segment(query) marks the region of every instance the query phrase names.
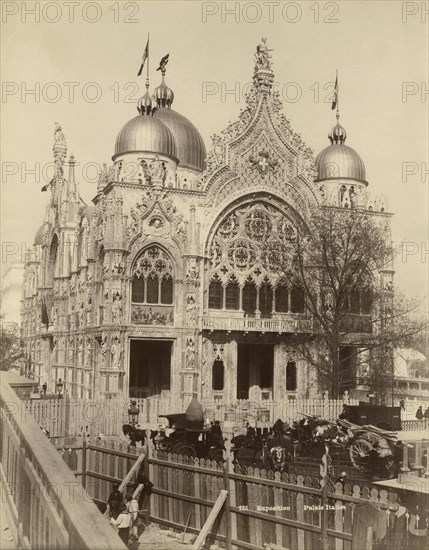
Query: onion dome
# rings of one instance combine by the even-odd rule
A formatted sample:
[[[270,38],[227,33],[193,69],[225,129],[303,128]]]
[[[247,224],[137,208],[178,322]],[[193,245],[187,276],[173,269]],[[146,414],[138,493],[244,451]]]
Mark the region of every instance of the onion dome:
[[[190,169],[200,171],[204,169],[206,154],[206,150],[204,142],[198,130],[187,118],[170,108],[162,107],[153,112],[153,118],[160,120],[170,129],[175,139],[177,146],[177,156],[179,160],[179,166]]]
[[[151,113],[152,109],[152,100],[148,90],[149,86],[148,82],[146,85],[146,93],[142,96],[144,97],[140,98],[137,104],[137,110],[139,111],[140,115],[148,115]]]
[[[160,120],[152,116],[145,116],[139,115],[126,123],[120,131],[116,139],[114,160],[117,155],[126,153],[145,152],[156,153],[177,159],[177,151],[175,139],[170,129]]]
[[[204,424],[204,418],[203,409],[201,405],[197,399],[194,396],[191,401],[186,410],[186,424],[187,428],[194,429],[202,429]]]
[[[354,149],[344,144],[347,136],[346,130],[337,122],[329,134],[331,145],[322,150],[316,158],[315,162],[317,171],[316,181],[339,179],[350,179],[360,181],[367,184],[365,166],[360,156]]]
[[[162,71],[162,81],[160,85],[155,88],[153,96],[157,103],[158,107],[166,107],[170,108],[174,100],[174,92],[169,88],[165,82],[165,67]]]
[[[336,143],[340,143],[340,144],[344,143],[347,137],[347,135],[346,131],[343,126],[341,126],[338,121],[337,123],[333,128],[329,134],[328,136],[330,141],[331,141],[331,144]]]

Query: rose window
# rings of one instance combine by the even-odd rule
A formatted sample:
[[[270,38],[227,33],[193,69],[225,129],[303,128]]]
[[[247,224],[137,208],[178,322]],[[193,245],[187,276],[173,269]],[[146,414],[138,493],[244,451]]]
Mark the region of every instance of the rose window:
[[[246,218],[244,223],[246,235],[251,239],[260,242],[268,237],[272,229],[272,224],[267,213],[261,210],[257,210],[250,213]]]
[[[235,269],[242,271],[247,270],[255,264],[256,258],[256,253],[253,246],[250,242],[242,241],[237,241],[232,243],[228,250],[228,260],[231,266]]]
[[[261,201],[239,207],[225,217],[217,229],[210,244],[210,252],[208,302],[208,309],[240,310],[249,315],[257,314],[263,317],[278,313],[300,313],[304,311],[301,296],[298,305],[298,299],[292,300],[292,294],[299,296],[280,279],[283,272],[291,268],[296,229],[289,219],[278,209]]]

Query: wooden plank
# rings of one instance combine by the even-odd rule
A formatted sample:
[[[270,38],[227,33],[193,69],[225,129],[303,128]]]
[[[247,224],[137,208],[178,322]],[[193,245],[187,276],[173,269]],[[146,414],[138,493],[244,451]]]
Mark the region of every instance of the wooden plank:
[[[207,535],[212,527],[215,520],[221,510],[226,499],[228,494],[227,490],[222,490],[219,495],[200,533],[192,546],[193,550],[200,550],[203,545]]]
[[[120,485],[118,489],[118,491],[122,493],[127,486],[134,473],[137,472],[138,467],[139,468],[145,457],[145,453],[141,453]],[[106,510],[104,514],[104,516],[108,516],[110,507],[107,504]]]

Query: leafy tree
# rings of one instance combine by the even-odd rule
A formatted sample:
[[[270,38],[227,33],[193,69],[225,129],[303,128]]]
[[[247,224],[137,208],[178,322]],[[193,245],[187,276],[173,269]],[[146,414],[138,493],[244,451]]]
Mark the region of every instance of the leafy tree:
[[[8,371],[13,367],[17,367],[19,359],[23,356],[21,344],[20,332],[19,325],[16,323],[1,321],[0,346],[0,371]]]
[[[275,263],[286,281],[293,288],[300,288],[306,311],[311,315],[314,321],[314,329],[311,334],[295,336],[295,344],[307,362],[316,367],[321,385],[330,391],[332,398],[338,398],[344,391],[355,385],[357,373],[361,373],[382,402],[385,398],[386,389],[393,383],[392,347],[409,335],[421,329],[407,317],[411,310],[394,298],[391,277],[394,252],[390,238],[390,215],[376,216],[371,212],[355,209],[324,207],[313,211],[306,222],[297,228],[296,235],[280,250],[278,244],[267,244],[271,264]]]

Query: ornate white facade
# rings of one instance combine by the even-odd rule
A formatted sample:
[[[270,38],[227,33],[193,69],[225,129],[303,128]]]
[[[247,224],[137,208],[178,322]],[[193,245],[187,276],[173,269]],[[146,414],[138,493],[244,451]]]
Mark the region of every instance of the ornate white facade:
[[[204,144],[195,126],[171,108],[174,95],[163,79],[151,98],[148,92],[138,103],[139,115],[126,123],[117,137],[112,167],[104,167],[92,207],[83,204],[75,177],[73,155],[66,164],[67,144],[60,126],[55,131],[54,157],[57,173],[48,187],[51,196],[43,224],[36,236],[34,253],[27,263],[22,306],[22,325],[27,357],[26,371],[55,390],[55,381],[62,377],[70,396],[94,398],[99,395],[171,396],[188,400],[192,394],[204,399],[284,399],[289,396],[309,396],[317,390],[315,373],[295,354],[290,335],[313,331],[312,317],[305,311],[299,289],[287,288],[270,257],[277,242],[283,246],[293,240],[296,225],[305,220],[310,210],[328,202],[335,206],[368,208],[383,214],[384,206],[368,203],[364,163],[353,149],[344,145],[345,131],[338,123],[330,134],[331,143],[316,159],[282,112],[282,103],[272,88],[274,78],[268,54],[261,43],[255,61],[254,84],[238,119],[213,139],[213,149],[206,155]],[[382,285],[391,284],[392,271],[384,272]]]

